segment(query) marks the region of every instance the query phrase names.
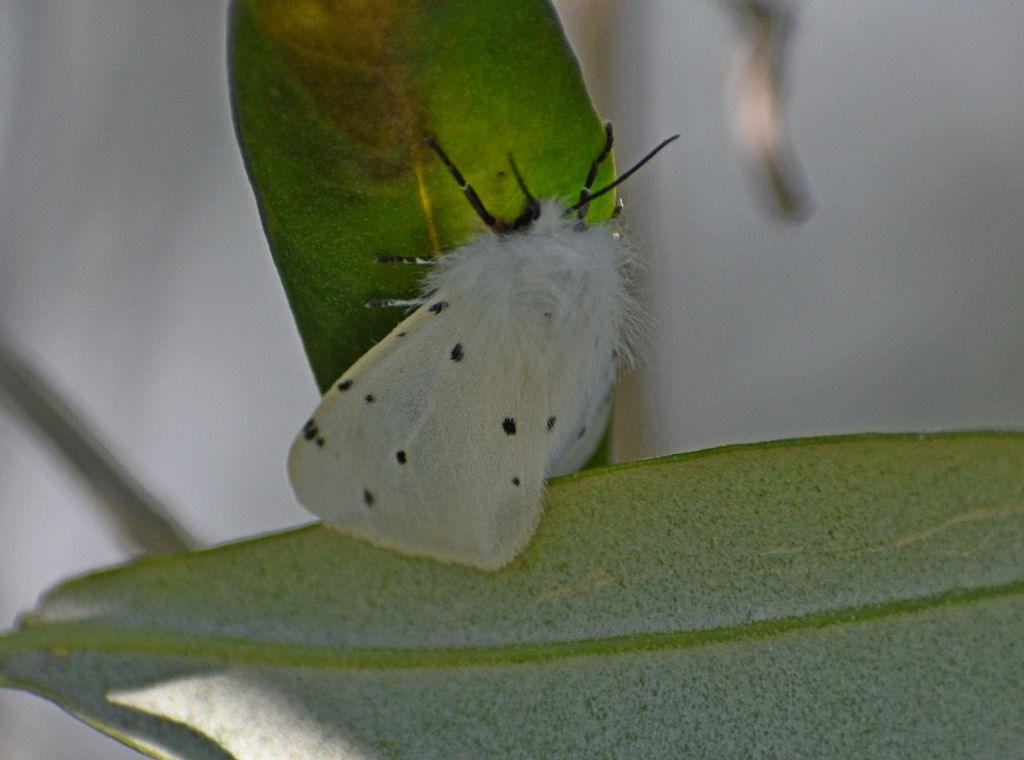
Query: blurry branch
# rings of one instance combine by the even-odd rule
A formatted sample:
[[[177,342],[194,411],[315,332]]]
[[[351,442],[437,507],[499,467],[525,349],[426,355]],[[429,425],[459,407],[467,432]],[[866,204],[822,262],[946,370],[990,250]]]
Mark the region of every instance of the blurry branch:
[[[197,545],[195,541],[167,515],[156,499],[121,466],[81,419],[60,399],[58,394],[4,340],[0,338],[0,400],[57,453],[73,469],[92,492],[96,502],[114,525],[122,540],[146,553],[153,553],[182,550]]]
[[[730,73],[733,125],[737,140],[749,156],[760,179],[767,188],[767,195],[773,210],[791,220],[800,221],[808,215],[811,207],[809,193],[786,134],[784,120],[784,68],[790,44],[794,13],[784,0],[724,0],[737,21],[739,33]]]

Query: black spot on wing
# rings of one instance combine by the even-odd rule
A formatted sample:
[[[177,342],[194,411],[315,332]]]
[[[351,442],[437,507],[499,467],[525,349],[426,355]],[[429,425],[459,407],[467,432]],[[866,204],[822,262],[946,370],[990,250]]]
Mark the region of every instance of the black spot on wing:
[[[577,439],[582,439],[586,433],[587,429],[584,425],[579,431],[577,435]]]
[[[407,461],[407,455],[404,450],[400,450],[396,452],[396,459],[399,464],[405,464]]]
[[[364,502],[368,507],[372,507],[375,501],[374,494],[370,491],[364,488],[363,494],[363,498]]]
[[[346,391],[351,388],[353,380],[349,379],[345,379],[338,383],[337,387],[339,391]]]
[[[367,394],[365,397],[365,401],[368,403],[374,403],[376,399],[374,395],[372,394]]]
[[[517,430],[516,425],[514,418],[510,417],[506,417],[502,422],[502,428],[506,434],[506,435],[511,436],[515,435]]]
[[[447,301],[438,301],[430,306],[428,309],[431,312],[435,314],[440,314],[449,305]]]
[[[556,422],[556,416],[550,416],[546,422],[546,428],[548,431],[552,430]]]
[[[452,361],[459,362],[464,358],[464,352],[463,347],[461,343],[456,343],[454,347],[452,348],[450,356]]]
[[[515,476],[514,476],[511,481],[514,486],[519,486],[521,485],[521,481],[519,477]]]
[[[312,441],[319,435],[319,431],[314,419],[310,418],[304,426],[302,432],[304,438],[308,441]]]

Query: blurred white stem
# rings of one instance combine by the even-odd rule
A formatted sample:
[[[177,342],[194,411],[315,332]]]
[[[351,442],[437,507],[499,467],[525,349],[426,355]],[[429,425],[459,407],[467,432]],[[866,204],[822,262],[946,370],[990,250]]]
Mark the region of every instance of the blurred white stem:
[[[740,34],[733,57],[730,78],[733,129],[738,142],[751,158],[768,188],[768,194],[775,208],[787,217],[797,220],[803,219],[810,211],[809,195],[786,135],[784,119],[783,92],[784,86],[783,71],[792,29],[792,12],[784,3],[765,0],[744,0],[727,4],[739,18]]]
[[[172,520],[156,499],[120,465],[82,420],[6,341],[0,339],[0,400],[59,455],[93,493],[94,500],[113,525],[123,541],[147,554],[184,550],[196,545],[192,537]]]

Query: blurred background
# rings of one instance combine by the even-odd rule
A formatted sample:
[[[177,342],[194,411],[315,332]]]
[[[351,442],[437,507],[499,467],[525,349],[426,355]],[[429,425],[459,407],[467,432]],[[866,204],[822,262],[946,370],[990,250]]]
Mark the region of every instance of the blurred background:
[[[759,164],[740,148],[733,125],[738,91],[726,85],[742,70],[743,3],[724,0],[564,0],[559,7],[587,74],[599,112],[616,123],[619,166],[628,165],[659,140],[678,131],[683,137],[623,188],[625,220],[646,265],[639,285],[654,326],[640,366],[620,387],[616,424],[616,456],[632,459],[735,442],[852,432],[1024,426],[1024,48],[1024,6],[1016,0],[851,0],[841,3],[797,2],[786,59],[785,118],[800,175],[810,190],[810,213],[800,225],[773,213]],[[203,0],[140,3],[121,0],[0,0],[0,337],[19,349],[83,416],[123,463],[205,544],[309,522],[290,494],[284,467],[285,450],[318,397],[267,249],[230,125],[225,65],[225,4]],[[60,579],[130,557],[78,481],[37,439],[0,406],[0,630]],[[34,696],[0,690],[0,758],[49,760],[138,757]]]

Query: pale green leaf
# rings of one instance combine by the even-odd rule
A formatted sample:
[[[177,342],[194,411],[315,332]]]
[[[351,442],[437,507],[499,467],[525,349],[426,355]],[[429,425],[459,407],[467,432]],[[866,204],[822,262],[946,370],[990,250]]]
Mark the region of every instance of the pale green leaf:
[[[196,553],[149,559],[67,583],[51,593],[18,630],[0,639],[0,680],[51,698],[70,711],[161,756],[442,758],[461,757],[1013,757],[1024,742],[1024,434],[972,434],[821,439],[729,448],[582,473],[554,482],[537,539],[508,568],[493,574],[400,556],[316,526]]]

